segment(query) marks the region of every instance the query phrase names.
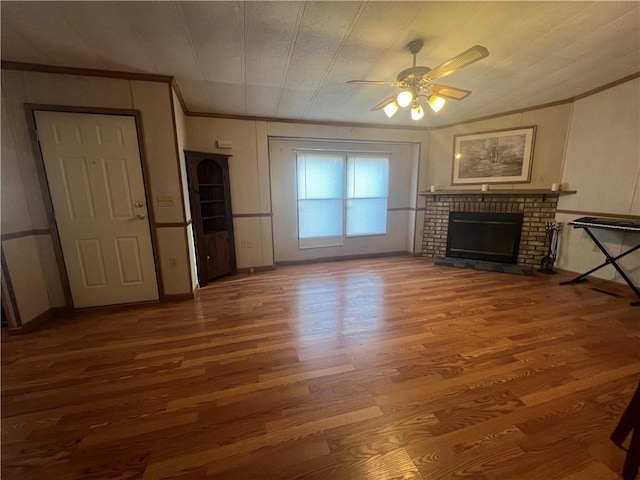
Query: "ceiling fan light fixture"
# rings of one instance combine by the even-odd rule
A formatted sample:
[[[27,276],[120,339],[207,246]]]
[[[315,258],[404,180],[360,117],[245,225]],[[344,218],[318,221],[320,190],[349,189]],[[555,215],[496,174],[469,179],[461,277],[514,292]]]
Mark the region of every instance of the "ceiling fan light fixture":
[[[406,107],[410,105],[414,97],[413,93],[409,90],[404,90],[397,95],[397,99],[396,100],[399,106],[402,107]]]
[[[419,97],[425,97],[425,101],[434,112],[439,112],[446,103],[446,99],[462,100],[472,93],[471,91],[445,85],[434,84],[433,81],[451,74],[488,56],[489,52],[486,47],[475,45],[434,68],[417,65],[416,57],[425,43],[422,39],[416,39],[407,44],[406,49],[413,55],[413,65],[399,72],[395,81],[369,80],[350,80],[346,83],[352,84],[375,85],[401,87],[400,92],[383,100],[371,108],[372,112],[382,109],[390,119],[400,107],[411,107],[411,119],[420,120],[424,115],[424,110],[419,101]]]
[[[411,116],[412,120],[420,120],[424,115],[424,111],[421,105],[416,101],[414,101],[414,102],[411,109]]]
[[[445,105],[446,101],[445,99],[436,95],[432,95],[428,100],[428,103],[431,108],[434,112],[439,112],[442,108]]]
[[[383,109],[384,113],[386,114],[388,118],[390,118],[398,111],[399,107],[398,103],[394,100],[386,105]]]

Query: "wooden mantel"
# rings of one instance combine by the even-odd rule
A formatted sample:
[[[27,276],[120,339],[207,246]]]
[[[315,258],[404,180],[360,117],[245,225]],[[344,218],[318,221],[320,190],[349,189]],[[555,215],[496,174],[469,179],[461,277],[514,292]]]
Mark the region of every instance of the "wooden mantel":
[[[526,194],[549,195],[547,194],[562,195],[574,194],[578,192],[574,190],[565,190],[553,191],[550,189],[506,189],[482,191],[480,189],[468,190],[438,190],[434,192],[429,191],[419,192],[419,195],[427,196],[448,195],[468,195],[472,194],[481,195],[517,195]]]

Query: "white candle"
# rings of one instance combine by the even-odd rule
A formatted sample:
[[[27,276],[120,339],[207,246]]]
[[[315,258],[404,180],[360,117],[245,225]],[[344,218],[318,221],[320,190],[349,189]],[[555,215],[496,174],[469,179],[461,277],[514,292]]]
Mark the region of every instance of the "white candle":
[[[489,190],[489,185],[487,184],[482,184],[481,189],[481,191],[486,192]]]
[[[553,183],[551,187],[551,190],[555,192],[560,190],[560,184],[558,183]]]
[[[431,185],[430,187],[430,191],[433,193],[436,192],[436,187],[435,185]]]

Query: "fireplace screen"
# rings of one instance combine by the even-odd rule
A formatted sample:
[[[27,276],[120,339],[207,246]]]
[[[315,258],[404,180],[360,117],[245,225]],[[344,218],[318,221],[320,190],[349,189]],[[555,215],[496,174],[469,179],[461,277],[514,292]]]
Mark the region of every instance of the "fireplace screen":
[[[450,212],[449,217],[446,253],[446,257],[473,259],[516,264],[517,260],[523,219],[523,213],[490,213],[468,212]]]

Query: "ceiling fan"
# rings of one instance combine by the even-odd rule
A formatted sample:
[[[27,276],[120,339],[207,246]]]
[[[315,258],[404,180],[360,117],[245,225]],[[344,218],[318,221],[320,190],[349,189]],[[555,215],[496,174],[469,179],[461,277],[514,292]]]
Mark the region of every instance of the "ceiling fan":
[[[401,71],[397,76],[396,81],[383,81],[351,80],[346,83],[353,84],[399,86],[402,90],[374,106],[370,110],[377,110],[382,109],[390,119],[399,108],[411,105],[411,115],[413,120],[420,120],[425,114],[419,102],[419,97],[424,97],[433,111],[438,112],[444,105],[447,99],[461,100],[469,95],[471,91],[443,85],[438,85],[431,82],[450,74],[461,68],[467,66],[488,56],[489,52],[484,46],[476,45],[468,49],[433,69],[423,66],[416,66],[416,56],[423,46],[423,40],[417,39],[409,43],[406,48],[413,56],[413,66]]]

